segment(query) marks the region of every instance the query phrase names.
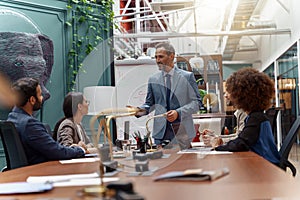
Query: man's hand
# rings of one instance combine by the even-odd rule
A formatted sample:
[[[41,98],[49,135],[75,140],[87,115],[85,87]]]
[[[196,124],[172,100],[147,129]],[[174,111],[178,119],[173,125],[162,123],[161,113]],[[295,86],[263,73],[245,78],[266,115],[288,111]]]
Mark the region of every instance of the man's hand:
[[[175,110],[171,110],[166,113],[168,115],[166,117],[169,122],[171,122],[175,121],[178,117],[178,112]]]
[[[130,108],[134,110],[138,110],[138,111],[135,116],[138,117],[140,117],[146,115],[147,113],[145,109],[140,109],[142,108],[132,106],[130,105],[126,105],[127,108]]]

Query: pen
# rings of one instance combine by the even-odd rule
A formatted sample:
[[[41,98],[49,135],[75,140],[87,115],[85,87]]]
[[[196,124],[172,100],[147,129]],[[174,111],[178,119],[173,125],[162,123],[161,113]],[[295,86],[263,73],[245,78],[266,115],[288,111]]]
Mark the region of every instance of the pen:
[[[141,138],[141,135],[139,130],[138,133],[139,138]]]

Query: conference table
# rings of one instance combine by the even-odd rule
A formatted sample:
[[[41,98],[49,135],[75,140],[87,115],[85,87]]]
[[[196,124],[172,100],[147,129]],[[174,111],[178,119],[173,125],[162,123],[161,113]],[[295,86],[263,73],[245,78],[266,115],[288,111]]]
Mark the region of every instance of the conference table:
[[[231,118],[235,116],[233,115],[229,115],[225,113],[205,113],[201,114],[192,114],[193,119],[198,119],[213,118]]]
[[[236,199],[241,200],[250,199],[254,200],[263,199],[300,199],[300,183],[289,174],[252,152],[239,152],[219,154],[211,154],[207,155],[191,153],[180,154],[176,153],[179,149],[175,149],[163,150],[164,154],[170,157],[151,160],[149,166],[159,168],[150,176],[128,176],[130,169],[117,173],[115,176],[119,177],[121,181],[128,181],[133,183],[134,191],[148,200],[157,200],[170,199],[175,200],[179,199],[188,200],[201,199],[206,200],[223,199]],[[0,183],[4,183],[25,181],[30,176],[59,175],[73,174],[92,173],[97,171],[99,167],[98,161],[66,164],[62,164],[58,161],[52,161],[20,168],[0,173]],[[163,181],[153,181],[156,176],[172,171],[181,171],[190,169],[216,170],[225,167],[229,169],[229,174],[212,181],[211,180],[201,181],[178,181],[173,180]],[[94,199],[91,197],[82,195],[82,189],[88,186],[77,186],[75,187],[56,187],[49,191],[43,193],[20,195],[0,195],[0,200],[17,199],[61,200],[70,199]],[[134,160],[116,159],[120,163],[127,163],[127,166],[134,163]]]

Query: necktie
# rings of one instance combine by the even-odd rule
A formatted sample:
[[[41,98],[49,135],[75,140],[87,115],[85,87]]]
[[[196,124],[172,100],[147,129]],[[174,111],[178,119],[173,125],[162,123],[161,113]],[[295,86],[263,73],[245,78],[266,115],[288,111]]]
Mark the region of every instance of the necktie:
[[[167,109],[169,112],[170,108],[170,98],[171,84],[171,76],[170,74],[166,74],[166,97]]]

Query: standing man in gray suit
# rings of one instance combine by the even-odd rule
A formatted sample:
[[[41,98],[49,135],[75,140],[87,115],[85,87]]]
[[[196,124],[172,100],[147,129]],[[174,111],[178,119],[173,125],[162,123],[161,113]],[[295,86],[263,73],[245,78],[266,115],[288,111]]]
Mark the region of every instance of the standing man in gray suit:
[[[202,104],[202,103],[195,78],[193,73],[180,69],[174,64],[175,50],[171,44],[167,43],[161,43],[156,46],[156,52],[155,54],[156,62],[161,72],[155,74],[149,78],[148,83],[147,95],[145,102],[140,108],[146,110],[135,115],[138,117],[149,114],[151,111],[155,110],[155,115],[166,114],[166,118],[154,118],[153,132],[152,135],[157,145],[161,144],[164,140],[168,140],[172,141],[175,137],[181,148],[189,148],[191,140],[195,135],[195,131],[192,116],[192,114],[198,112]]]

